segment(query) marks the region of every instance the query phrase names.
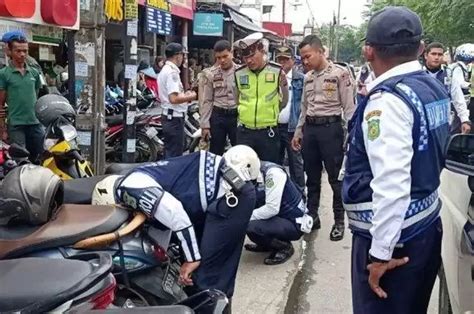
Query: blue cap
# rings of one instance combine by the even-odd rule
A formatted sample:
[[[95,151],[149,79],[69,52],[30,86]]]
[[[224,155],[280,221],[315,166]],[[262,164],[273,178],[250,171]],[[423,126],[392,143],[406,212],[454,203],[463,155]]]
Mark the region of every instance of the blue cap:
[[[371,45],[389,46],[390,45],[415,43],[420,42],[422,38],[423,30],[420,18],[417,14],[406,7],[402,6],[388,6],[377,12],[369,19],[367,33],[365,39],[366,44]]]
[[[9,43],[14,40],[25,41],[27,41],[26,35],[22,32],[17,30],[16,31],[12,31],[5,33],[2,37],[2,42],[7,43]]]

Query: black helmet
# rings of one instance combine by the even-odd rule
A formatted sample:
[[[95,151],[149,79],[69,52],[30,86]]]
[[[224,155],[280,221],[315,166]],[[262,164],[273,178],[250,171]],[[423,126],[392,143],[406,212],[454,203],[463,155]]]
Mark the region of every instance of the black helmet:
[[[0,202],[0,223],[8,223],[13,220],[18,221],[32,225],[40,225],[46,223],[52,217],[63,201],[63,181],[49,169],[39,166],[28,164],[16,168],[10,171],[4,179],[2,185],[2,202]]]
[[[59,117],[63,117],[69,120],[74,120],[76,113],[74,109],[66,98],[60,95],[54,94],[49,94],[39,98],[37,101],[35,111],[36,109],[36,115],[39,121],[45,126],[49,125],[56,121]]]

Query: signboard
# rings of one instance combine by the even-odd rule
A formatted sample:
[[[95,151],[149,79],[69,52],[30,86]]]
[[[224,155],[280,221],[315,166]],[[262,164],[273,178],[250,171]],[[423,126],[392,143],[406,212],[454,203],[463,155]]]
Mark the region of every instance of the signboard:
[[[171,13],[176,16],[191,20],[193,19],[194,8],[193,7],[193,0],[168,0],[171,5]]]
[[[163,11],[147,7],[147,31],[162,35],[170,35],[172,27],[172,18],[170,13]]]
[[[124,14],[125,19],[129,20],[133,20],[138,19],[138,5],[137,0],[125,0],[125,16]]]
[[[223,36],[223,14],[207,13],[195,13],[194,17],[193,30],[193,35],[208,36]]]
[[[170,6],[167,0],[147,0],[147,6],[150,7],[164,11],[169,12],[170,10]]]

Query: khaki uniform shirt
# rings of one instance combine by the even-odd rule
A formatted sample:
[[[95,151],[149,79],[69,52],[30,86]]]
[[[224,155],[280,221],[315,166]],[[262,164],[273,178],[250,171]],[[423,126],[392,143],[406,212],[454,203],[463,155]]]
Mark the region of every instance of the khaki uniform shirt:
[[[199,85],[202,86],[202,97],[200,103],[200,112],[201,120],[200,122],[201,128],[210,128],[210,123],[209,121],[212,113],[212,109],[214,106],[226,109],[233,109],[237,107],[236,102],[236,98],[234,93],[235,79],[235,69],[239,67],[235,63],[229,70],[225,71],[218,66],[214,66],[203,71],[201,75]]]
[[[350,120],[355,110],[354,96],[355,84],[348,70],[343,67],[330,62],[327,68],[320,72],[312,71],[305,76],[301,107],[301,112],[295,134],[297,137],[301,138],[304,124],[307,116],[314,117],[320,117],[341,115],[343,113],[346,120]]]

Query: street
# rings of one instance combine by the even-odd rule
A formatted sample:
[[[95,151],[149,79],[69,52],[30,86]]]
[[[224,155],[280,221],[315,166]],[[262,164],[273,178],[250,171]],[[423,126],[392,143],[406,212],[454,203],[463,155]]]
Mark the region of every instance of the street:
[[[350,274],[351,233],[347,228],[344,240],[332,243],[329,239],[329,233],[333,220],[331,205],[332,193],[325,175],[323,181],[320,218],[323,226],[319,231],[306,236],[304,240],[294,244],[295,248],[295,254],[290,261],[282,265],[272,267],[262,264],[266,253],[257,254],[244,251],[242,255],[241,262],[237,279],[236,292],[233,299],[233,309],[237,314],[256,313],[283,313],[287,314],[296,313],[352,313]],[[437,313],[438,284],[435,285],[428,313]]]

